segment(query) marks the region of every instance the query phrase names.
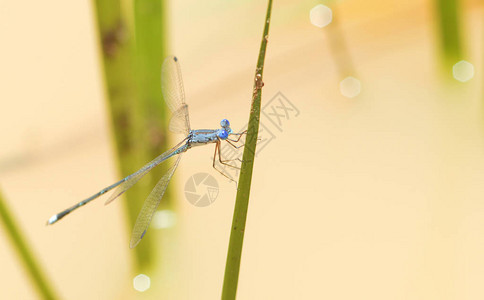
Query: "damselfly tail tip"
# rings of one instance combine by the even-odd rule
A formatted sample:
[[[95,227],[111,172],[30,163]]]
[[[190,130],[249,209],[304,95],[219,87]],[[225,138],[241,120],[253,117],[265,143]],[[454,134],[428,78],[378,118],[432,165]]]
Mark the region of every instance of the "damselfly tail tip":
[[[55,215],[50,218],[49,219],[46,223],[46,225],[51,225],[56,222],[58,221],[58,216],[57,214]]]

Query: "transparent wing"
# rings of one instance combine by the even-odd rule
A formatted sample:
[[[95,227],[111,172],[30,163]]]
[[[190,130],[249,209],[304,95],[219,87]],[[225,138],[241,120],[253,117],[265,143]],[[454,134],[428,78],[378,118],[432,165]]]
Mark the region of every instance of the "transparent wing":
[[[188,113],[188,106],[186,105],[181,106],[178,110],[174,112],[170,120],[169,127],[170,131],[174,132],[175,133],[181,133],[187,135],[190,129],[188,127],[187,129],[188,119],[187,121]]]
[[[168,56],[165,60],[162,66],[161,77],[161,84],[163,96],[166,103],[172,112],[173,115],[170,121],[170,129],[173,129],[177,133],[183,133],[187,135],[190,131],[190,127],[188,111],[188,107],[185,102],[185,97],[180,66],[178,60],[175,56]]]
[[[158,206],[175,171],[178,165],[182,155],[179,155],[176,161],[173,166],[169,169],[156,185],[148,197],[145,201],[139,214],[136,221],[132,234],[130,242],[130,248],[136,247],[137,245],[144,236],[147,230],[153,216]]]
[[[179,146],[187,140],[185,139],[179,143],[175,146],[169,150],[160,155],[150,162],[144,166],[139,170],[123,179],[123,182],[119,185],[105,202],[106,205],[113,201],[121,195],[130,188],[152,169],[167,159],[174,155],[179,154],[175,152],[179,149],[182,152],[186,151],[186,145]]]

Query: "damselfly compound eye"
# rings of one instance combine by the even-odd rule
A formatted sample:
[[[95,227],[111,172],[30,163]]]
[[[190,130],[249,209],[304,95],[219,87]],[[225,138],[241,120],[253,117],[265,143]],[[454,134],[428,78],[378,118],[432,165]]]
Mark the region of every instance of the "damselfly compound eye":
[[[227,131],[222,129],[221,131],[220,129],[217,135],[220,139],[224,139],[223,140],[228,138],[228,133]]]
[[[229,127],[230,125],[229,121],[227,119],[223,119],[220,123],[221,127]]]

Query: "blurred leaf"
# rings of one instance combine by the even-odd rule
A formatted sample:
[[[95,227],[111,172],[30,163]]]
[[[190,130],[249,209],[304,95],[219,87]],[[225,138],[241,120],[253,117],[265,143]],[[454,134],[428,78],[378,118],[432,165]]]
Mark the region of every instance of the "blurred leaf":
[[[150,151],[149,142],[149,130],[146,130],[146,107],[143,95],[138,86],[138,76],[142,76],[137,68],[136,46],[133,31],[129,24],[129,14],[124,10],[120,0],[96,0],[95,6],[99,36],[101,46],[108,103],[108,107],[111,118],[115,144],[118,157],[120,170],[123,177],[137,171],[140,167],[153,158]],[[144,185],[139,183],[126,192],[126,207],[129,220],[128,229],[130,235],[142,204],[151,191],[152,185]],[[155,253],[157,253],[155,245],[152,240],[153,235],[147,234],[140,246],[134,249],[137,260],[138,269],[143,269],[151,264]],[[152,174],[147,174],[145,180],[150,180]]]
[[[164,38],[166,34],[165,4],[160,0],[156,1],[148,0],[137,0],[135,4],[136,53],[137,73],[137,79],[140,98],[140,103],[143,107],[143,116],[145,132],[145,140],[142,141],[147,149],[148,155],[152,158],[156,157],[161,153],[171,148],[168,142],[167,121],[168,112],[165,103],[162,98],[161,85],[161,66],[166,54],[166,43]],[[158,181],[168,168],[163,164],[151,171],[152,186],[155,186]],[[166,205],[169,199],[168,190],[163,199],[162,205]]]
[[[57,298],[51,288],[51,285],[40,268],[36,258],[33,255],[31,250],[17,224],[15,223],[14,218],[9,210],[1,192],[0,193],[0,216],[6,232],[9,236],[10,240],[30,277],[38,292],[40,297],[44,299],[55,299]]]
[[[446,62],[453,64],[462,58],[462,47],[460,29],[460,8],[458,0],[437,0],[436,5],[440,38],[441,49]]]
[[[136,45],[135,57],[136,61],[136,75],[139,99],[138,104],[140,108],[143,132],[139,134],[137,142],[143,145],[146,154],[150,160],[169,149],[167,126],[167,115],[166,106],[162,98],[161,85],[161,66],[166,54],[165,36],[166,32],[165,3],[160,0],[136,0],[134,4],[134,10]],[[153,243],[145,243],[145,237],[142,242],[136,248],[140,265],[154,264],[155,254],[146,258],[145,254],[153,247]],[[152,189],[168,169],[165,163],[150,171],[148,189]],[[138,206],[129,208],[131,224],[133,226],[140,210]],[[170,202],[171,189],[168,188],[160,205],[166,207]],[[139,204],[143,202],[150,192],[148,192]]]

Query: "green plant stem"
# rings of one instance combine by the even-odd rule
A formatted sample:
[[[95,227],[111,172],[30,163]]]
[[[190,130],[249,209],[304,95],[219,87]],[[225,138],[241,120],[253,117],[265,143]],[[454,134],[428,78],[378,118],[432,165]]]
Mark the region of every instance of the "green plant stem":
[[[243,158],[239,179],[233,218],[231,230],[222,293],[222,299],[235,299],[237,289],[244,235],[246,223],[253,168],[254,163],[259,126],[261,102],[261,96],[263,83],[262,79],[266,49],[267,47],[270,19],[272,7],[272,0],[269,0],[267,10],[262,38],[256,70],[254,82],[254,86],[246,142],[244,147]]]
[[[9,210],[1,192],[0,193],[0,216],[6,231],[10,238],[11,242],[23,264],[38,292],[40,297],[44,299],[57,299],[47,279],[39,267],[39,265],[33,255],[22,233],[19,228],[15,223],[14,218]]]
[[[437,5],[437,15],[439,23],[440,38],[441,46],[446,62],[453,64],[462,57],[461,39],[460,32],[460,22],[459,17],[460,13],[458,0],[437,0],[436,7]]]
[[[333,57],[335,62],[338,69],[340,78],[343,79],[349,76],[356,76],[356,72],[354,66],[353,61],[348,48],[344,34],[339,21],[341,16],[338,12],[338,8],[337,3],[331,7],[333,14],[333,19],[330,25],[327,29],[328,38],[328,43]]]
[[[139,140],[146,146],[148,155],[153,158],[168,150],[167,111],[165,103],[162,99],[161,82],[161,66],[166,54],[166,40],[167,24],[165,15],[166,9],[166,3],[161,0],[138,0],[134,2],[135,18],[136,52],[138,90],[140,95],[140,103],[143,107],[145,135],[144,140]],[[155,186],[159,179],[164,175],[168,168],[166,164],[163,164],[151,171],[151,175],[152,182],[150,186]],[[161,205],[168,206],[170,199],[170,187],[164,195]]]
[[[144,125],[144,114],[137,88],[136,73],[135,42],[133,31],[129,26],[129,15],[122,9],[121,0],[95,0],[94,5],[100,43],[108,105],[108,109],[111,117],[112,127],[121,176],[126,176],[134,172],[141,166],[150,160],[145,147],[142,141],[145,134]],[[129,220],[127,229],[131,232],[144,199],[149,195],[149,186],[137,184],[125,193],[126,213]],[[156,250],[150,235],[146,235],[141,246],[134,249],[136,258],[136,265],[140,270],[149,266]],[[150,173],[145,176],[150,178]]]

